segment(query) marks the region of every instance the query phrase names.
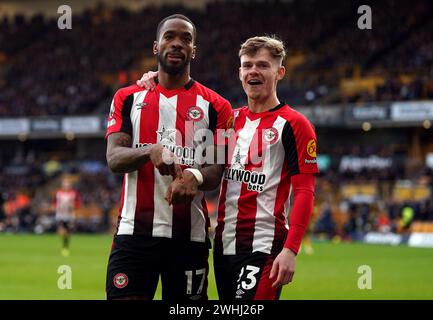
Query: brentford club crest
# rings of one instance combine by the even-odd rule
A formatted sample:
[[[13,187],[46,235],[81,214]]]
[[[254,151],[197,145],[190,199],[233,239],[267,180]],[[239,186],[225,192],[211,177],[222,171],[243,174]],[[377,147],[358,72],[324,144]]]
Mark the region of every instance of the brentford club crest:
[[[272,127],[265,130],[264,129],[263,135],[263,139],[265,143],[271,144],[275,143],[278,139],[279,133],[278,135],[278,130]]]
[[[123,273],[119,273],[115,275],[113,281],[114,285],[118,288],[121,289],[127,286],[128,282],[128,277]]]
[[[187,119],[191,121],[197,122],[202,120],[204,116],[203,110],[196,106],[192,106],[194,107],[190,107],[187,112]]]

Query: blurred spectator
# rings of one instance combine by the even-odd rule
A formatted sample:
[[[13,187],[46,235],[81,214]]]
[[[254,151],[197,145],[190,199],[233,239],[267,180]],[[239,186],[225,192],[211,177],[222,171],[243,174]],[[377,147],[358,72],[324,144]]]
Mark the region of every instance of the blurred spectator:
[[[414,209],[411,205],[407,204],[404,204],[401,210],[401,216],[399,220],[398,229],[399,227],[398,232],[400,232],[400,233],[409,231],[409,228],[413,220],[415,213],[414,214]]]
[[[314,226],[313,231],[314,233],[319,234],[326,234],[328,238],[329,239],[330,239],[334,236],[335,232],[335,224],[333,220],[331,207],[327,202],[323,203],[320,209],[319,215]]]
[[[362,219],[360,214],[359,209],[356,205],[352,204],[351,204],[349,208],[349,219],[345,226],[345,234],[352,240],[361,240],[363,235],[363,219]]]
[[[380,232],[387,233],[391,231],[391,222],[389,218],[386,213],[382,212],[381,212],[378,217],[377,222],[377,230]]]
[[[44,172],[47,177],[51,177],[60,172],[62,169],[60,162],[54,157],[55,158],[52,158],[45,163],[44,162],[43,168]]]

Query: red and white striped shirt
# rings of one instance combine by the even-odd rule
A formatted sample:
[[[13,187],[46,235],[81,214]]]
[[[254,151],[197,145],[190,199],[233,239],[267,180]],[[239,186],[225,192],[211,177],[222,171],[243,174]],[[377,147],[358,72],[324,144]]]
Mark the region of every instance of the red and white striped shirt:
[[[170,90],[164,88],[158,83],[154,91],[148,91],[136,85],[120,89],[115,95],[111,106],[106,137],[112,133],[121,131],[130,134],[132,138],[132,148],[140,147],[150,144],[162,144],[174,153],[180,160],[183,167],[201,168],[194,160],[195,150],[198,145],[195,141],[191,143],[193,134],[199,129],[209,129],[215,132],[218,129],[226,129],[227,124],[232,115],[232,109],[229,102],[211,90],[191,79],[189,83],[182,88]],[[136,171],[125,174],[121,199],[117,235],[144,235],[200,242],[205,241],[209,224],[208,214],[203,192],[198,192],[191,204],[177,204],[170,206],[164,198],[169,185],[174,179],[170,176],[162,176],[149,160],[148,162]]]
[[[251,252],[276,253],[282,250],[288,230],[287,216],[289,209],[289,199],[291,191],[291,176],[301,173],[309,173],[314,174],[318,172],[316,153],[316,136],[313,127],[305,117],[285,104],[281,104],[265,113],[252,113],[247,106],[234,111],[234,130],[236,134],[229,146],[229,153],[220,193],[216,233],[215,234],[215,252],[219,254],[231,255]]]
[[[56,220],[62,220],[66,221],[73,220],[75,216],[74,212],[80,205],[80,199],[79,194],[76,190],[72,189],[67,190],[63,189],[59,189],[55,195],[55,209],[56,207],[55,216]]]

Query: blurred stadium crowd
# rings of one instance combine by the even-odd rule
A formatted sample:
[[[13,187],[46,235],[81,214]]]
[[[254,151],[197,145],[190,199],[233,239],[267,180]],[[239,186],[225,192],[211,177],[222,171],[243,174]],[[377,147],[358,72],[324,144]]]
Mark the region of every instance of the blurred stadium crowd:
[[[57,28],[57,20],[40,15],[27,19],[22,16],[0,18],[0,117],[20,117],[56,115],[106,114],[115,89],[133,82],[145,71],[156,68],[152,48],[156,26],[161,19],[175,12],[182,12],[194,21],[198,30],[198,56],[192,67],[192,77],[220,93],[237,107],[246,102],[238,78],[238,47],[243,40],[256,34],[277,34],[285,41],[288,51],[286,64],[287,75],[279,85],[279,96],[291,106],[326,104],[433,99],[433,2],[421,0],[403,1],[383,0],[373,2],[374,31],[365,32],[356,28],[358,1],[331,1],[308,0],[291,2],[283,1],[217,1],[207,3],[205,10],[187,9],[179,6],[147,7],[136,12],[120,9],[110,9],[102,4],[73,17],[73,30],[64,31]],[[106,231],[114,226],[120,194],[121,177],[109,173],[103,155],[99,158],[73,159],[73,154],[68,157],[48,155],[35,149],[10,155],[0,154],[0,231],[20,231],[41,232],[54,230],[52,198],[62,176],[68,175],[81,195],[84,206],[78,214],[77,231]],[[404,232],[414,220],[433,220],[433,203],[429,197],[415,197],[410,201],[395,201],[399,181],[409,178],[429,192],[433,191],[433,172],[426,167],[416,176],[407,177],[402,164],[385,169],[339,170],[341,155],[364,156],[383,154],[391,157],[399,156],[388,150],[325,150],[336,162],[321,173],[317,183],[317,203],[313,217],[312,230],[330,237],[356,238],[356,233],[377,230]],[[369,200],[350,200],[350,182],[366,182]],[[357,81],[361,90],[349,90],[352,82]],[[216,193],[210,193],[211,207],[215,207]]]
[[[0,88],[0,116],[19,116],[69,114],[87,114],[96,111],[113,94],[113,87],[119,87],[133,80],[146,68],[156,68],[151,50],[157,23],[164,17],[174,12],[184,12],[195,22],[198,30],[198,56],[191,72],[195,78],[221,93],[236,106],[245,99],[237,77],[238,60],[237,53],[240,43],[250,36],[260,34],[278,34],[288,47],[287,76],[279,85],[279,93],[293,105],[369,101],[405,100],[433,98],[433,20],[433,2],[420,0],[406,1],[381,0],[373,2],[374,29],[368,32],[356,28],[358,3],[354,1],[325,1],[309,0],[290,3],[286,1],[234,2],[209,2],[204,11],[172,7],[147,7],[137,12],[120,9],[112,10],[103,5],[73,16],[73,30],[64,31],[57,28],[57,20],[37,15],[28,20],[21,16],[0,19],[0,63],[7,66]],[[361,77],[368,80],[369,90],[353,93],[342,90],[342,78]]]

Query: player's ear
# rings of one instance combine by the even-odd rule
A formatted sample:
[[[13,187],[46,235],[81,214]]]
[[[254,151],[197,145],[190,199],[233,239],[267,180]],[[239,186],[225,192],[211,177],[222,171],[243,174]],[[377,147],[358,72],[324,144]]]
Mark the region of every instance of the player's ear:
[[[196,53],[196,49],[197,51],[196,46],[193,46],[192,54],[191,58],[192,56],[192,59],[195,59]]]
[[[279,66],[278,70],[277,79],[278,80],[280,80],[284,78],[285,74],[285,67],[283,66]]]
[[[154,41],[153,46],[153,53],[155,56],[158,52],[158,42],[156,41]]]
[[[242,82],[242,77],[241,72],[242,68],[240,66],[239,69],[239,78]]]

